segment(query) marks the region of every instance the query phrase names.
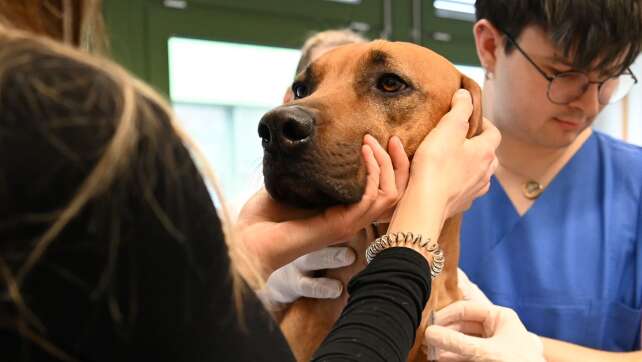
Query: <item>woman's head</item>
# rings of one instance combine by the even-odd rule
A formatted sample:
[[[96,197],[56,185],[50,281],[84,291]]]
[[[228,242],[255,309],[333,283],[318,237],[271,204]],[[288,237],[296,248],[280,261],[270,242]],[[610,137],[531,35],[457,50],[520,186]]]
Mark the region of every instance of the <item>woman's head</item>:
[[[29,305],[21,298],[20,287],[52,246],[70,241],[64,237],[72,229],[81,240],[92,233],[105,242],[109,254],[128,241],[125,232],[126,215],[133,201],[147,212],[170,234],[180,240],[185,219],[169,205],[181,205],[181,195],[175,192],[178,184],[188,182],[202,183],[202,179],[185,180],[181,170],[194,166],[186,148],[193,152],[198,151],[176,124],[169,106],[158,94],[132,77],[117,65],[48,39],[36,37],[27,33],[0,27],[0,199],[4,200],[0,208],[0,284],[19,311],[15,317],[37,332],[40,328],[37,318],[29,312]],[[104,288],[111,278],[111,257],[107,257],[97,290]],[[229,243],[234,262],[247,263],[234,243]],[[249,272],[250,283],[261,283],[258,273]],[[203,162],[198,162],[211,180],[212,175]],[[229,222],[223,226],[230,237]],[[216,182],[211,183],[217,192]]]
[[[8,27],[30,32],[34,34],[48,37],[74,47],[99,53],[107,51],[107,40],[104,30],[104,24],[101,12],[102,0],[48,0],[32,1],[0,0],[0,23]]]

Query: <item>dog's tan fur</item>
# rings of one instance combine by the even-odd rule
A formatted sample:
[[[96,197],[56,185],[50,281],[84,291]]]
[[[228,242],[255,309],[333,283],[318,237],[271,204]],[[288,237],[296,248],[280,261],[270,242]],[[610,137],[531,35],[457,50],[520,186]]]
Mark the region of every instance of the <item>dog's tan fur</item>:
[[[310,95],[289,104],[313,109],[317,118],[314,149],[310,150],[306,161],[314,164],[313,170],[331,173],[338,161],[333,162],[332,157],[341,152],[352,152],[355,156],[347,160],[342,158],[343,163],[359,157],[359,148],[364,134],[369,133],[385,145],[391,136],[396,135],[400,137],[408,154],[412,155],[424,137],[449,109],[453,93],[460,88],[467,88],[473,96],[475,110],[470,122],[469,135],[477,133],[481,126],[480,88],[477,84],[461,74],[446,59],[427,49],[413,44],[376,41],[365,44],[353,44],[334,49],[313,63],[307,71],[298,76],[298,80],[314,77],[315,85]],[[348,296],[345,290],[339,299],[329,300],[303,298],[293,304],[283,316],[281,327],[298,361],[307,361],[325,338],[346,304]],[[460,298],[457,286],[457,267],[459,256],[459,235],[461,214],[446,221],[438,241],[446,256],[445,267],[441,275],[432,281],[432,292],[408,361],[427,361],[420,347],[429,311],[439,309]],[[380,225],[378,231],[373,227],[366,228],[346,244],[356,251],[357,261],[349,267],[328,271],[324,276],[341,280],[345,286],[353,276],[365,267],[364,253],[367,246],[378,234],[385,233],[385,226]],[[387,98],[367,88],[368,79],[387,72],[398,73],[411,82],[414,90],[400,97]],[[337,186],[362,192],[365,181],[365,170],[362,164],[346,182]],[[310,180],[307,172],[308,183],[325,182],[321,175],[318,180]]]

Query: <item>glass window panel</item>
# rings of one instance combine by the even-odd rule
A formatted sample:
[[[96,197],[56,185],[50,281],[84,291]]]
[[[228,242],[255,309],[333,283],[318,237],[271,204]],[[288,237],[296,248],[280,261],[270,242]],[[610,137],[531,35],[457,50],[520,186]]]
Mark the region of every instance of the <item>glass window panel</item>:
[[[291,83],[300,54],[299,50],[262,46],[172,37],[169,41],[170,85],[170,93],[173,101],[254,107],[258,106],[273,107],[281,102],[284,90]]]
[[[642,83],[640,82],[634,85],[629,94],[622,100],[616,103],[606,106],[596,119],[593,126],[597,130],[604,132],[616,138],[624,140],[630,143],[642,146],[642,117],[638,116],[642,113]],[[642,57],[638,57],[634,63],[630,68],[639,80],[642,80]]]
[[[432,2],[435,9],[435,14],[439,17],[455,19],[459,20],[463,20],[474,21],[475,17],[475,0],[436,0]]]
[[[237,211],[239,206],[262,184],[261,166],[262,150],[257,131],[258,122],[264,113],[281,103],[284,93],[291,83],[300,54],[298,50],[173,37],[168,41],[170,66],[170,88],[171,100],[182,125],[203,151],[207,160],[214,168],[230,206]]]

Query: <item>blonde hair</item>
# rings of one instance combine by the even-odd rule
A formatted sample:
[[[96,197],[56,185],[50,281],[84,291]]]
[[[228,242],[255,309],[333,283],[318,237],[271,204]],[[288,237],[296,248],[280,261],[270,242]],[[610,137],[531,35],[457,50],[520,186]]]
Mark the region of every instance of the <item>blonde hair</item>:
[[[313,33],[306,39],[301,49],[301,56],[296,69],[296,74],[300,73],[312,61],[311,56],[314,50],[324,47],[335,47],[348,44],[368,42],[368,39],[358,33],[346,28],[347,29],[337,29],[329,30]]]
[[[9,27],[30,32],[39,35],[46,36],[72,46],[98,54],[104,54],[108,52],[109,46],[101,10],[102,6],[102,0],[61,0],[57,1],[45,0],[23,0],[19,1],[13,0],[0,0],[0,22]]]
[[[9,297],[18,310],[18,318],[14,323],[19,332],[52,354],[64,360],[74,360],[40,336],[34,330],[44,330],[23,300],[20,291],[21,283],[68,224],[78,216],[91,200],[108,191],[117,180],[125,178],[130,171],[128,167],[142,139],[154,139],[159,137],[160,127],[159,116],[168,120],[171,128],[196,160],[195,165],[213,189],[221,205],[220,211],[223,232],[231,262],[231,273],[233,280],[234,299],[238,310],[242,314],[241,302],[244,289],[242,278],[238,271],[243,270],[243,276],[249,285],[261,287],[264,281],[254,261],[244,249],[244,245],[238,241],[231,224],[230,214],[214,173],[205,160],[197,146],[180,127],[170,106],[159,94],[114,63],[64,45],[58,42],[21,31],[9,29],[0,25],[0,86],[14,67],[36,60],[42,55],[91,69],[95,76],[105,78],[115,94],[116,103],[111,122],[113,132],[100,156],[67,205],[55,214],[51,225],[36,242],[24,262],[17,271],[11,270],[3,255],[0,255],[0,280],[4,282]],[[64,102],[63,85],[57,85],[59,89],[38,82],[37,76],[31,75],[25,79],[33,82],[32,87],[42,90],[37,96],[47,97]],[[177,231],[173,223],[157,204],[149,203],[154,213],[169,233],[175,236]],[[11,91],[1,86],[0,92]]]

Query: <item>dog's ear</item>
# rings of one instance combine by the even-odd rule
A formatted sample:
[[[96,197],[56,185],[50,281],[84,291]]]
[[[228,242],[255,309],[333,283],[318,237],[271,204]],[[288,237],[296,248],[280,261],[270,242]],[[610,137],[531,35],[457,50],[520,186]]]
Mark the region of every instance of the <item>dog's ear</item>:
[[[480,133],[482,129],[482,112],[481,89],[479,85],[475,81],[463,74],[461,76],[461,88],[468,90],[471,95],[473,103],[473,112],[469,121],[470,124],[467,137],[471,137]]]

